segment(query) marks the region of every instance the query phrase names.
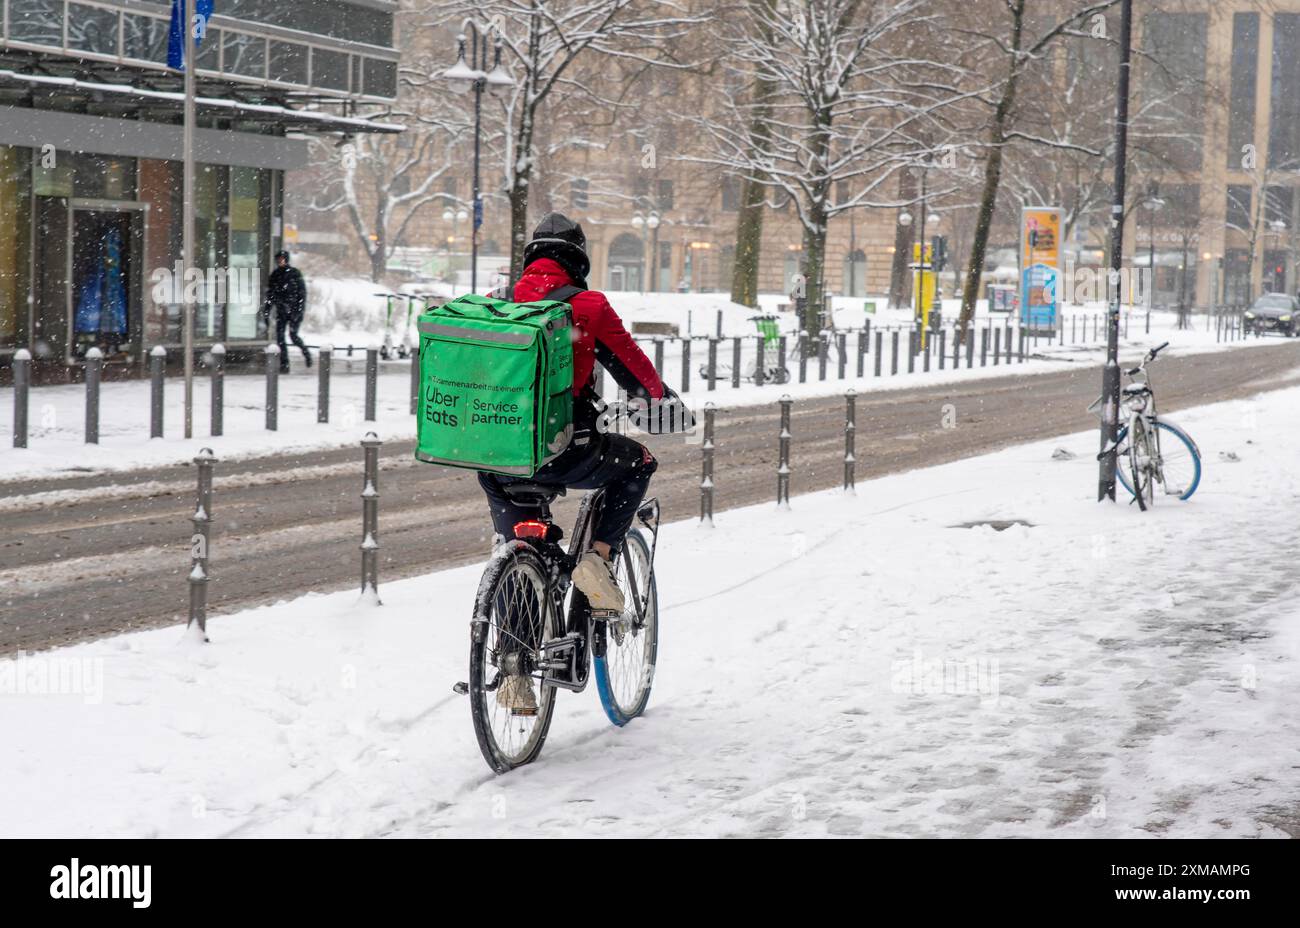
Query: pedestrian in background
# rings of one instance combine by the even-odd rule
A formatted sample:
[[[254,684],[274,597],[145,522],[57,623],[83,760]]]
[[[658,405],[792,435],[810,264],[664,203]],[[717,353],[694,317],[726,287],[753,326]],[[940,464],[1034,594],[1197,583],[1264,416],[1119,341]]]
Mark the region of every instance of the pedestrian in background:
[[[291,266],[289,252],[283,250],[276,253],[275,258],[277,265],[269,277],[266,301],[268,320],[270,310],[274,310],[276,325],[276,339],[279,347],[280,373],[288,373],[289,369],[286,336],[302,351],[307,367],[311,367],[312,359],[307,347],[299,334],[299,328],[304,318],[307,294],[304,278],[298,269]]]

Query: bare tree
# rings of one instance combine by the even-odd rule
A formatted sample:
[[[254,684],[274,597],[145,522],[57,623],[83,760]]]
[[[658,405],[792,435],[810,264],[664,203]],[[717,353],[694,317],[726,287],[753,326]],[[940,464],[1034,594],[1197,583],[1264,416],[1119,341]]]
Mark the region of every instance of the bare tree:
[[[854,208],[899,206],[897,197],[890,194],[896,173],[934,155],[938,147],[933,142],[940,110],[956,98],[950,65],[916,54],[907,35],[933,23],[932,6],[920,0],[791,0],[769,4],[757,2],[736,10],[718,26],[730,55],[727,65],[770,85],[771,94],[724,100],[722,115],[703,114],[694,120],[713,145],[710,153],[683,156],[683,160],[718,165],[764,187],[778,198],[793,200],[801,223],[807,304],[822,306],[827,227],[831,217]],[[805,324],[811,333],[818,328],[817,314],[809,313]],[[831,197],[838,184],[848,187],[848,196]],[[756,129],[764,144],[755,144]]]
[[[577,79],[575,64],[593,57],[625,58],[648,64],[675,66],[671,48],[691,24],[705,20],[706,14],[690,14],[682,5],[668,0],[455,0],[433,4],[429,11],[431,25],[455,25],[467,19],[477,22],[502,47],[503,63],[511,72],[515,81],[500,100],[506,130],[501,141],[501,161],[511,214],[511,276],[521,273],[523,249],[529,234],[528,207],[539,155],[538,142],[543,111],[553,96],[589,95],[601,99],[599,85]],[[568,126],[576,140],[589,137],[582,124]]]

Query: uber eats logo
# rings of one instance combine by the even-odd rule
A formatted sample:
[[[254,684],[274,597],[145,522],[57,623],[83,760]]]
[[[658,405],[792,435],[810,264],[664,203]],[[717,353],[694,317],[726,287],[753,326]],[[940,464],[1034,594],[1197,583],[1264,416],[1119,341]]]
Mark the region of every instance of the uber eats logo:
[[[441,392],[435,387],[431,385],[425,388],[425,420],[431,423],[455,428],[459,425],[458,404],[461,399],[459,395]]]

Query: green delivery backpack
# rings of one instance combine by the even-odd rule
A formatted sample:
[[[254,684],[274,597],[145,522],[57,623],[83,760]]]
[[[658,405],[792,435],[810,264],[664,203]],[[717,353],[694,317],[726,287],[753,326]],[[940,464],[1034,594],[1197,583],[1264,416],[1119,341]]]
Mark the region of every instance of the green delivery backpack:
[[[564,285],[536,303],[515,303],[472,294],[429,309],[418,318],[420,385],[418,389],[416,458],[422,461],[527,478],[566,449],[573,434],[573,359],[571,309],[564,301],[581,289]]]

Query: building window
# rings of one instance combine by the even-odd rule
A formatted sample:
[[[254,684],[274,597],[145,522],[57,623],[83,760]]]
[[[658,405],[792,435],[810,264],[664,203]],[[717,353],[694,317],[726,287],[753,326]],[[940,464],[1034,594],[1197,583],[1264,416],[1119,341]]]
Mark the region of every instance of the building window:
[[[1282,222],[1290,229],[1293,222],[1293,193],[1292,188],[1278,185],[1272,185],[1265,188],[1263,205],[1264,211],[1263,220],[1265,224],[1271,227],[1273,223]]]
[[[59,48],[63,46],[64,13],[62,0],[10,0],[8,7],[8,38],[13,41]]]
[[[371,96],[390,97],[397,97],[397,62],[372,58],[365,58],[364,63],[364,93]]]
[[[266,74],[266,39],[228,31],[223,34],[223,57],[222,66],[225,73],[257,78],[264,78]]]
[[[313,47],[311,57],[311,85],[319,88],[348,91],[349,59],[346,53],[330,51]]]
[[[270,80],[291,84],[304,85],[308,84],[308,46],[293,43],[273,40],[269,42],[270,56],[268,75]]]
[[[31,222],[31,149],[0,145],[0,228],[7,230],[0,238],[0,345],[14,346],[25,332],[28,307],[28,294],[31,289],[30,270]]]
[[[1252,205],[1252,191],[1250,185],[1229,185],[1227,192],[1225,222],[1228,227],[1249,234],[1253,224]]]
[[[1291,171],[1300,170],[1300,102],[1296,90],[1300,85],[1300,14],[1279,14],[1274,15],[1274,37],[1272,59],[1272,74],[1268,162],[1270,168]]]
[[[727,175],[723,178],[722,187],[722,210],[726,212],[735,212],[739,210],[742,185],[741,180],[734,175]]]
[[[1229,170],[1241,170],[1245,146],[1255,144],[1256,90],[1259,49],[1259,13],[1234,13],[1229,110],[1229,136],[1227,157]]]
[[[1204,84],[1207,37],[1207,16],[1202,13],[1180,13],[1152,12],[1145,17],[1144,50],[1150,57],[1144,70],[1143,85],[1150,99],[1144,118],[1135,125],[1135,130],[1149,136],[1145,143],[1157,156],[1179,170],[1194,170],[1200,167],[1203,136]]]
[[[657,183],[657,208],[662,211],[667,211],[673,209],[674,205],[674,196],[673,181],[670,179],[660,179]]]
[[[569,191],[569,201],[570,207],[576,210],[588,208],[588,197],[589,183],[586,178],[575,178],[570,180]]]
[[[118,11],[73,3],[68,6],[67,29],[67,47],[78,51],[117,57],[118,29]]]
[[[168,37],[168,20],[156,17],[123,13],[122,20],[123,56],[137,60],[154,63],[165,63],[167,59]]]
[[[267,250],[267,223],[263,222],[263,216],[270,217],[269,172],[255,168],[233,167],[230,171],[229,267],[236,281],[246,281],[247,287],[227,287],[227,339],[255,339],[258,334],[258,312],[261,302],[262,279],[269,275],[269,270],[263,266]]]

